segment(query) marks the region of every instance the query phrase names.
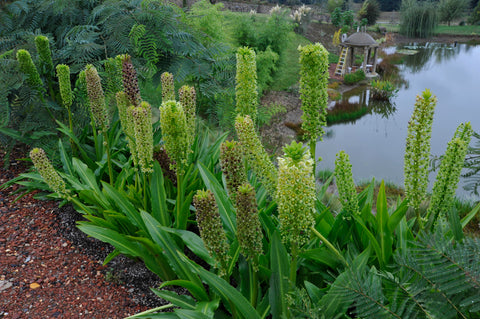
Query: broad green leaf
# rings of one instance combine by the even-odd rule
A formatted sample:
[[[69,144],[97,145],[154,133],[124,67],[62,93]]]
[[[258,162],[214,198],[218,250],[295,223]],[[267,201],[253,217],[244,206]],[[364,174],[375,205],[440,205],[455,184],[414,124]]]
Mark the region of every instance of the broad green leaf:
[[[196,255],[201,258],[210,265],[215,265],[215,260],[210,256],[208,251],[205,247],[202,239],[196,234],[190,231],[166,227],[160,227],[165,231],[176,235],[180,237],[190,250]]]
[[[202,313],[195,310],[176,309],[175,312],[180,318],[185,319],[209,319],[214,317],[210,317]]]
[[[313,304],[318,304],[318,303],[325,293],[319,288],[313,284],[307,281],[304,281],[305,288]]]
[[[70,157],[67,153],[65,149],[61,139],[59,139],[58,143],[58,147],[61,161],[62,161],[64,171],[70,175],[73,175],[74,173],[73,167],[72,164]]]
[[[143,211],[142,210],[141,215],[145,223],[147,229],[154,242],[161,246],[172,267],[180,279],[190,280],[198,286],[204,288],[200,280],[191,270],[181,258],[184,254],[179,251],[174,241],[170,238],[169,234],[162,230],[161,225],[149,214]],[[205,290],[202,288],[202,295],[193,295],[200,300],[209,300]]]
[[[117,206],[123,214],[128,217],[131,223],[143,230],[146,231],[144,223],[137,209],[131,202],[125,192],[115,189],[110,185],[108,183],[102,182],[104,192],[106,197],[108,197],[111,203]]]
[[[204,295],[204,293],[203,286],[200,286],[190,281],[186,280],[182,280],[178,279],[180,280],[172,280],[164,282],[159,288],[163,288],[167,286],[179,286],[187,289],[192,295],[196,296],[200,296]],[[207,299],[208,301],[208,298],[204,298]]]
[[[382,269],[384,265],[383,255],[382,254],[382,250],[376,238],[375,237],[365,225],[359,216],[358,216],[354,214],[352,216],[361,227],[364,231],[364,232],[368,237],[370,239],[370,243],[374,249],[379,262]]]
[[[382,180],[378,193],[377,198],[377,213],[376,213],[378,237],[382,253],[382,259],[386,264],[390,258],[392,254],[393,233],[388,229],[388,224],[389,216],[387,203],[385,189],[384,181]]]
[[[251,305],[249,301],[237,290],[228,283],[225,280],[195,264],[191,261],[183,257],[185,263],[189,264],[191,269],[195,271],[210,287],[214,289],[221,298],[227,302],[231,303],[236,309],[244,318],[255,319],[260,317],[256,311]]]
[[[152,291],[159,297],[168,301],[174,305],[181,308],[194,310],[196,306],[195,300],[191,297],[187,295],[179,295],[176,293],[172,291],[156,289],[157,288],[151,288]]]
[[[198,303],[196,307],[196,311],[199,311],[204,314],[208,316],[213,318],[214,315],[216,310],[218,309],[220,300],[219,298],[215,298],[214,300],[208,301],[203,301]]]
[[[166,200],[166,195],[164,185],[164,179],[162,171],[158,162],[155,160],[153,171],[151,178],[151,190],[150,188],[151,196],[152,216],[160,222],[164,226],[170,226],[171,222],[171,217],[168,211]]]
[[[408,209],[408,201],[405,199],[390,216],[388,220],[388,228],[391,234],[393,234],[397,226],[403,218],[405,215]]]
[[[290,272],[289,257],[285,247],[282,243],[279,232],[275,232],[272,236],[270,251],[271,260],[270,262],[272,273],[270,279],[269,299],[270,298],[271,311],[273,318],[280,318],[283,316],[287,316],[288,310],[288,306],[286,298],[286,295],[289,289],[289,282],[288,280]]]
[[[333,269],[337,268],[337,266],[343,262],[324,245],[320,246],[322,247],[307,250],[302,252],[300,256],[307,259],[313,260],[320,263],[325,265]]]
[[[478,203],[472,210],[471,212],[470,212],[463,218],[461,220],[462,229],[465,228],[468,223],[473,219],[480,209],[480,203]]]

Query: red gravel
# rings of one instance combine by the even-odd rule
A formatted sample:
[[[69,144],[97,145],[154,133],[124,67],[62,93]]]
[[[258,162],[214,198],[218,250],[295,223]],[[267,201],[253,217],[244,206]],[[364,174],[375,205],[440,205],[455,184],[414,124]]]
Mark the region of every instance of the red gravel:
[[[102,266],[103,259],[89,256],[64,236],[61,232],[62,226],[57,214],[58,210],[56,202],[37,201],[29,195],[14,203],[15,196],[9,195],[17,186],[4,190],[0,190],[0,318],[122,318],[151,308],[140,304],[131,293],[135,289],[123,284],[117,284],[111,280],[107,281],[109,266]],[[0,149],[0,185],[12,178],[24,169],[23,164],[15,163],[7,170],[3,169],[3,153]],[[105,244],[99,250],[105,250]],[[104,256],[109,252],[105,251]]]

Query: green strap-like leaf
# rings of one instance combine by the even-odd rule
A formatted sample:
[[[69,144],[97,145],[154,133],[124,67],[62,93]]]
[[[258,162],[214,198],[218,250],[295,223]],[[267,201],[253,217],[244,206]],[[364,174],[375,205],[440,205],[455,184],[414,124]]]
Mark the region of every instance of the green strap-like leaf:
[[[280,318],[287,315],[288,307],[286,296],[289,288],[289,284],[288,280],[290,271],[289,258],[286,250],[281,240],[280,235],[277,230],[272,236],[270,251],[270,261],[272,273],[270,280],[269,298],[270,298],[271,311],[273,318]]]

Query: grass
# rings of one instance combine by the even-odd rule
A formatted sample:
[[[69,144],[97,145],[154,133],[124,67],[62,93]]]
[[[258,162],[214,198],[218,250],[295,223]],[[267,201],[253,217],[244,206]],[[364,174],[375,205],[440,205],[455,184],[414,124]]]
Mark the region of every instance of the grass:
[[[462,25],[464,26],[454,25],[449,26],[445,25],[439,25],[435,30],[435,34],[457,35],[461,36],[462,35],[480,35],[480,25]],[[381,23],[377,25],[386,28],[387,32],[396,32],[398,33],[400,29],[400,25],[394,25],[386,23]],[[374,32],[378,31],[377,26],[372,26],[367,30]]]
[[[301,35],[296,34],[292,32],[289,37],[288,42],[284,51],[280,58],[278,65],[278,68],[273,77],[272,85],[270,87],[271,90],[280,91],[288,90],[292,86],[299,82],[299,73],[300,69],[299,58],[298,45],[306,45],[311,43],[310,41]]]

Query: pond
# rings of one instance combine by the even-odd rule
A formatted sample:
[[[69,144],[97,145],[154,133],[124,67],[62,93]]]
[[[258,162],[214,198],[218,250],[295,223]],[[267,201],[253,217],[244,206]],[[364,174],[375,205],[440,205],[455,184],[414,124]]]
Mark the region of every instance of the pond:
[[[470,121],[475,132],[480,132],[480,88],[479,84],[480,64],[480,46],[470,46],[466,44],[440,44],[427,43],[423,44],[413,44],[401,47],[386,48],[386,53],[404,52],[403,61],[398,67],[400,82],[398,95],[391,100],[391,104],[383,105],[369,104],[369,90],[365,88],[359,92],[352,92],[351,96],[346,95],[347,102],[356,103],[360,102],[369,107],[369,112],[357,120],[327,127],[324,139],[317,144],[317,158],[322,157],[322,161],[317,164],[318,169],[334,169],[335,155],[342,150],[349,154],[353,173],[356,182],[368,181],[373,178],[403,186],[403,167],[405,143],[409,121],[413,111],[416,96],[428,88],[437,96],[438,101],[435,111],[432,131],[431,154],[438,156],[443,154],[458,125],[463,122]],[[462,180],[457,191],[459,197],[470,198],[470,193],[464,190],[462,186],[465,181]],[[430,175],[430,190],[435,178],[434,171]]]

